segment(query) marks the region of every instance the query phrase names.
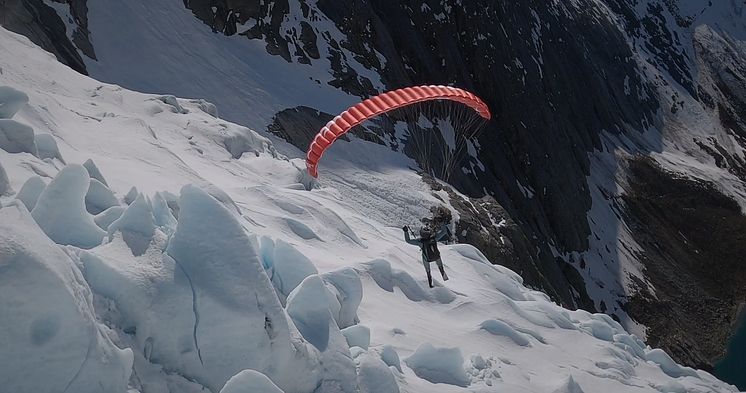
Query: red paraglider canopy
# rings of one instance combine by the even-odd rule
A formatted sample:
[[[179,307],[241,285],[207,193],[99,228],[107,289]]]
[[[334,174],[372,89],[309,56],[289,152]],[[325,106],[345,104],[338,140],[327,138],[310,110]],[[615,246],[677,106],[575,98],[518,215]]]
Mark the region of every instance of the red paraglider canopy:
[[[307,151],[306,164],[308,172],[314,178],[318,177],[317,167],[320,159],[327,148],[338,138],[360,123],[384,113],[420,102],[434,100],[449,100],[461,103],[473,109],[483,118],[487,120],[491,119],[491,114],[486,104],[477,96],[467,91],[455,87],[430,85],[426,86],[409,87],[384,93],[365,100],[349,108],[327,123],[319,132],[311,143]]]

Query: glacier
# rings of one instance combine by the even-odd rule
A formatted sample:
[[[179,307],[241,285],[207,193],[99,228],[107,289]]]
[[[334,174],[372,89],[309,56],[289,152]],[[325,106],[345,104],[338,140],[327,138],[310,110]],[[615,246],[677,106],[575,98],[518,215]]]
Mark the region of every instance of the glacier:
[[[348,392],[672,392],[737,392],[705,371],[679,366],[661,349],[652,348],[607,315],[563,309],[543,293],[524,286],[519,274],[492,264],[473,246],[458,244],[441,247],[450,280],[428,290],[418,250],[402,241],[400,226],[418,222],[430,206],[447,204],[448,195],[433,193],[412,169],[414,162],[385,148],[354,138],[326,156],[330,175],[307,192],[299,152],[283,141],[218,118],[214,108],[203,101],[134,92],[78,74],[20,36],[0,28],[0,62],[2,91],[23,92],[0,98],[13,105],[13,121],[55,141],[42,143],[45,153],[32,149],[0,148],[0,354],[0,390],[18,392],[268,392],[303,393]],[[369,163],[372,154],[386,157],[384,165]]]

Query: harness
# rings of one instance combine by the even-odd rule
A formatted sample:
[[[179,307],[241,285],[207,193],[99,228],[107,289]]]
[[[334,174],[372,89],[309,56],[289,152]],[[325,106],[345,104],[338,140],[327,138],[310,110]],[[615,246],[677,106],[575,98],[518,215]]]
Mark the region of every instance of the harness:
[[[431,262],[435,261],[440,258],[440,254],[437,246],[437,242],[434,237],[430,237],[422,239],[422,250],[424,257],[427,262]]]

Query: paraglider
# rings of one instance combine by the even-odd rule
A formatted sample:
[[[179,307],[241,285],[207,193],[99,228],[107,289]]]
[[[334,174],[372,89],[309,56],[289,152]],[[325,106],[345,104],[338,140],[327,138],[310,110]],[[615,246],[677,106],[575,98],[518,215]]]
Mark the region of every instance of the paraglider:
[[[409,87],[388,92],[367,99],[349,108],[327,123],[318,133],[310,144],[307,152],[306,163],[308,174],[314,178],[318,178],[318,168],[319,162],[325,151],[340,137],[359,124],[383,114],[400,109],[405,109],[414,104],[432,101],[448,101],[463,104],[471,110],[481,122],[485,122],[492,117],[488,107],[479,97],[465,90],[448,86],[425,86]],[[463,149],[467,139],[472,137],[474,133],[463,134],[458,135],[454,132],[453,137],[454,141],[447,160],[449,165],[459,151]],[[468,129],[474,123],[474,119],[464,122],[463,129]],[[443,172],[448,173],[449,168],[445,168]],[[422,150],[429,149],[429,141],[427,146]],[[413,142],[417,143],[417,139],[413,138]],[[418,121],[415,117],[412,121]]]
[[[403,134],[396,136],[415,150],[407,152],[415,156],[423,170],[433,175],[439,175],[443,180],[447,181],[462,153],[468,146],[470,155],[476,144],[473,139],[491,117],[490,109],[479,97],[465,90],[448,86],[419,86],[400,89],[384,93],[365,100],[349,108],[328,122],[318,133],[310,143],[306,157],[306,167],[308,175],[312,178],[317,178],[319,162],[326,151],[338,139],[360,124],[373,119],[383,118],[382,124],[391,126],[396,131],[398,123],[404,121],[406,128]],[[420,247],[422,254],[422,262],[426,270],[429,287],[434,288],[430,264],[435,261],[443,279],[448,280],[438,248],[437,243],[450,235],[448,226],[443,222],[438,225],[427,225],[421,229],[419,237],[411,238],[408,226],[403,227],[406,242]]]

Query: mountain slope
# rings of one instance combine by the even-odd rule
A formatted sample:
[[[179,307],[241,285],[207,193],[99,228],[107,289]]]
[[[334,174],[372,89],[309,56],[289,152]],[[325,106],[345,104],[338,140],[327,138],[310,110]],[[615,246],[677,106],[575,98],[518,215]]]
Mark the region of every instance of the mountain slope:
[[[28,95],[28,103],[2,125],[6,131],[10,122],[32,126],[33,143],[27,151],[8,152],[8,143],[0,151],[0,163],[9,183],[0,207],[0,267],[17,281],[38,285],[39,272],[54,272],[62,266],[71,273],[48,275],[47,292],[34,291],[34,296],[4,292],[17,287],[3,284],[0,308],[3,335],[1,352],[50,349],[62,342],[69,347],[54,354],[83,353],[81,370],[67,370],[57,356],[32,358],[20,374],[0,367],[0,382],[17,390],[59,391],[63,380],[78,391],[132,391],[147,392],[220,390],[226,381],[245,367],[258,371],[271,379],[244,372],[230,381],[247,389],[277,385],[286,392],[398,391],[403,392],[510,391],[737,391],[704,372],[677,365],[662,350],[649,348],[606,315],[562,309],[542,293],[525,288],[518,274],[488,262],[476,248],[461,244],[442,247],[450,280],[427,290],[417,249],[402,242],[401,231],[365,214],[368,210],[419,218],[422,211],[385,212],[386,204],[405,197],[415,206],[436,205],[444,193],[433,193],[408,166],[412,162],[387,160],[385,167],[342,169],[323,186],[306,192],[297,163],[278,153],[283,147],[247,129],[212,116],[206,102],[137,93],[90,79],[64,67],[24,38],[0,29],[0,50],[13,55],[0,59],[5,84]],[[59,328],[60,320],[86,320],[99,339],[90,343],[68,340],[79,331]],[[347,150],[361,154],[372,146],[354,137]],[[38,304],[58,305],[72,301],[82,305],[73,312],[57,307],[41,309]],[[94,216],[86,210],[103,206],[111,192],[115,197],[106,210]],[[3,102],[26,102],[22,94],[3,94]],[[350,156],[329,156],[330,165],[350,163]],[[85,234],[100,238],[100,245],[83,242]],[[37,271],[23,269],[32,260],[41,261]],[[9,242],[21,233],[26,240]],[[354,200],[355,192],[369,199]]]
[[[87,69],[96,78],[140,90],[206,98],[217,104],[223,117],[262,131],[266,128],[299,147],[282,149],[290,157],[300,157],[311,136],[327,118],[363,97],[385,89],[424,83],[456,84],[483,96],[496,115],[479,140],[480,150],[464,159],[465,173],[451,180],[456,189],[479,200],[456,204],[467,232],[459,240],[481,245],[491,260],[520,272],[529,286],[542,289],[564,305],[606,312],[630,329],[669,350],[677,360],[696,367],[710,367],[723,352],[744,295],[739,289],[745,273],[730,256],[715,252],[706,255],[685,236],[663,238],[660,233],[686,233],[686,209],[719,208],[708,201],[726,198],[741,208],[728,213],[742,221],[746,197],[744,182],[745,89],[744,50],[746,23],[743,4],[733,1],[679,0],[583,0],[568,2],[522,2],[507,4],[476,1],[443,2],[335,1],[191,1],[159,3],[69,0],[64,4],[52,3]],[[646,183],[676,183],[681,176],[696,186],[674,188],[681,193],[670,197],[695,201],[684,209],[668,202],[646,207],[645,200],[654,197],[638,191]],[[727,291],[716,290],[696,272],[714,258],[729,269]],[[332,170],[348,183],[362,161],[347,148]],[[366,212],[391,225],[418,221],[414,213],[404,221],[389,213],[412,201],[406,198],[392,200],[383,217],[375,207]],[[357,200],[368,200],[369,187],[382,188],[375,182],[342,185]],[[733,232],[711,231],[701,242],[739,243]],[[381,162],[409,160],[375,147]],[[674,218],[649,225],[651,212],[659,210]],[[706,326],[714,338],[700,336],[698,326]],[[687,309],[691,303],[703,311],[692,316]],[[70,55],[45,44],[64,60]],[[31,1],[21,1],[26,9],[41,6]],[[633,168],[650,164],[654,169],[640,172]],[[505,252],[502,239],[508,239],[513,250]],[[365,138],[385,142],[386,136]],[[40,30],[32,22],[27,30]],[[678,290],[694,286],[698,291]],[[503,220],[511,225],[494,226]]]

